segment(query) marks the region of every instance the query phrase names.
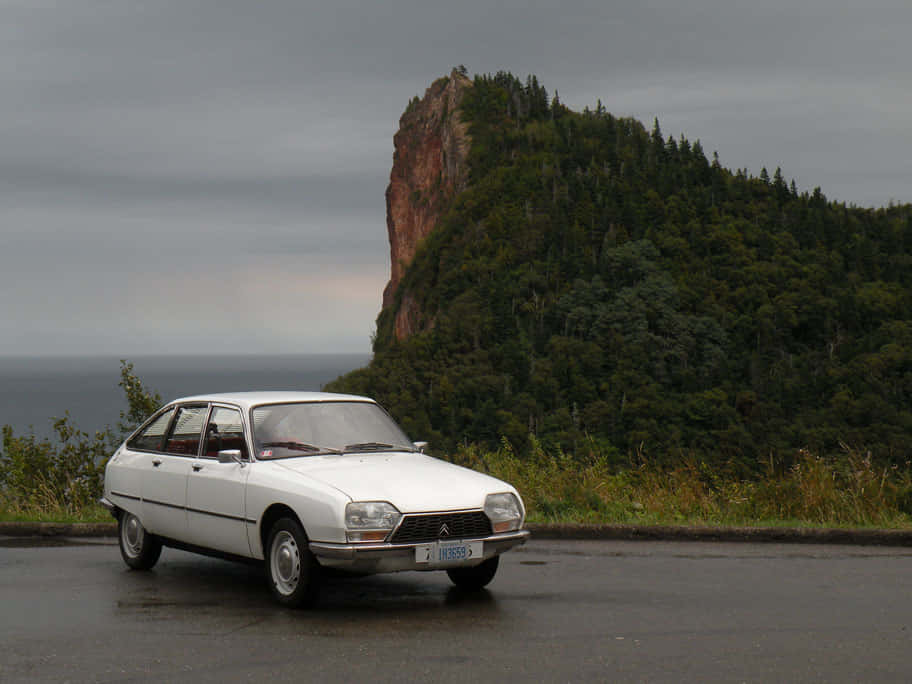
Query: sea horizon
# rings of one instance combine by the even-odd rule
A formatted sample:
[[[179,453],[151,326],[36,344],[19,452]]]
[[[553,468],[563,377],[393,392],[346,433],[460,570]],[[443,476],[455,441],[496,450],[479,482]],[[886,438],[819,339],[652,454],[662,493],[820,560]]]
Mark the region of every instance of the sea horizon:
[[[108,427],[115,428],[126,405],[123,390],[119,387],[121,358],[133,364],[135,374],[149,390],[158,392],[165,402],[184,396],[207,393],[252,390],[287,390],[318,391],[338,376],[367,364],[372,354],[337,354],[325,352],[301,354],[216,354],[212,355],[140,354],[127,357],[107,354],[85,355],[0,355],[0,425],[10,425],[18,436],[33,433],[40,437],[51,436],[53,419],[62,417],[68,412],[75,427],[90,434]]]

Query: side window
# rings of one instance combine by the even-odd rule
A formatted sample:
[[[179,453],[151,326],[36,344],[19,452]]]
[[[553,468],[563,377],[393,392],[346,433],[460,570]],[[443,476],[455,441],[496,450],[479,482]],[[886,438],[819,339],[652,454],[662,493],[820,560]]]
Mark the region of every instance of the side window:
[[[184,455],[197,455],[202,429],[208,410],[206,406],[195,406],[193,407],[180,407],[170,434],[166,441],[164,451],[169,454]]]
[[[131,439],[127,445],[129,449],[141,450],[160,451],[162,447],[162,443],[164,436],[174,412],[173,408],[163,413],[138,434]]]
[[[218,458],[218,451],[236,449],[241,451],[242,458],[247,459],[248,453],[240,412],[236,410],[222,407],[215,407],[211,414],[206,432],[206,439],[204,453],[206,457]]]

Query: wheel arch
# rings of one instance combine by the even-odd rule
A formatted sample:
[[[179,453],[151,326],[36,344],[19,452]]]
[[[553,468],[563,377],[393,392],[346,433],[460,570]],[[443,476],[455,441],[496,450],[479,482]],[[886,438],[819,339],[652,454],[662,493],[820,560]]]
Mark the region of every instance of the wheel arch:
[[[303,522],[294,510],[288,505],[281,503],[272,503],[264,512],[261,518],[259,526],[259,537],[262,551],[265,557],[267,547],[268,535],[273,526],[279,519],[287,517],[293,519],[299,523],[307,536],[307,530]]]

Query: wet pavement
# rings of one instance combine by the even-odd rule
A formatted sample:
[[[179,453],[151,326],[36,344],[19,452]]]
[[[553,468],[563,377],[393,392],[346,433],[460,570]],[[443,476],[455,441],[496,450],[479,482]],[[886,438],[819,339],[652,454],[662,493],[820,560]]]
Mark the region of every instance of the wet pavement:
[[[0,538],[0,682],[169,681],[512,681],[911,681],[912,672],[912,549],[858,547],[649,542],[537,541],[505,555],[489,591],[467,596],[452,588],[444,572],[329,579],[316,609],[292,612],[274,604],[259,569],[166,549],[153,572],[127,571],[113,542],[100,540],[33,540]]]

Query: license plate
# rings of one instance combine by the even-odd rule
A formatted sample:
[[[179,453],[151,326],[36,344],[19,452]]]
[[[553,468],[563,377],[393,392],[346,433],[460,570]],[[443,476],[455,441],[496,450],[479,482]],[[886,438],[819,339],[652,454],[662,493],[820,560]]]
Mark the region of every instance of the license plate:
[[[446,541],[420,545],[416,547],[415,556],[416,563],[426,563],[430,565],[447,565],[460,564],[464,562],[483,558],[483,542]]]

